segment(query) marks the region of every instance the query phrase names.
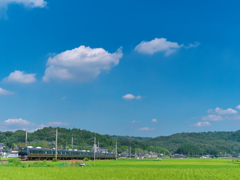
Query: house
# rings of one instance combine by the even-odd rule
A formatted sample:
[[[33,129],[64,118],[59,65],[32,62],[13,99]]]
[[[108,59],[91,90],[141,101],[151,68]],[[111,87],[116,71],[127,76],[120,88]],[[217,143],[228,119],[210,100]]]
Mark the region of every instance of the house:
[[[184,158],[186,156],[182,154],[175,154],[170,157],[172,158]]]
[[[7,155],[7,158],[17,158],[18,156],[18,150],[20,149],[16,148],[18,149],[13,149],[9,152],[11,153]]]
[[[98,147],[95,143],[92,149],[92,152],[96,151],[94,152],[108,153],[108,151],[106,147]]]

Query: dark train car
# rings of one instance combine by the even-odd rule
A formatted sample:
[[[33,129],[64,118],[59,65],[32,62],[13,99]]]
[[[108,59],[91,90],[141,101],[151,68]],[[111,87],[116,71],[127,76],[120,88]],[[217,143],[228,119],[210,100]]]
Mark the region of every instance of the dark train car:
[[[55,158],[55,149],[51,149],[35,148],[19,148],[18,157],[22,160],[44,160],[42,159],[50,160],[54,158]],[[67,150],[58,149],[57,152],[57,158],[61,160],[81,159],[87,158],[90,159],[94,159],[94,152],[77,151],[73,151]],[[95,155],[95,159],[115,159],[116,157],[114,153],[104,153],[96,152]]]

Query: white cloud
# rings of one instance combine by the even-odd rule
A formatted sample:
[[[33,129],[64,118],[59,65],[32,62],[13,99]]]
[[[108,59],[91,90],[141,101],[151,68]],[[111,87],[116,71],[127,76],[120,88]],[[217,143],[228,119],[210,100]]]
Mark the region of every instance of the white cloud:
[[[136,96],[137,101],[138,100],[142,98],[142,97],[138,95],[139,96]]]
[[[154,40],[146,42],[147,41],[143,41],[135,47],[135,51],[137,51],[141,53],[150,54],[152,55],[153,54],[157,52],[165,52],[166,57],[167,56],[173,53],[178,49],[184,45],[179,45],[178,43],[169,41],[168,42],[166,38],[155,38]]]
[[[195,44],[190,44],[187,46],[183,46],[188,49],[188,48],[192,48],[193,47],[194,48],[199,46],[201,44],[198,42],[193,43]]]
[[[150,122],[155,123],[157,122],[157,119],[151,119],[153,120]]]
[[[103,70],[108,71],[113,67],[119,64],[119,60],[123,57],[122,48],[120,48],[113,54],[109,53],[102,48],[93,48],[82,46],[79,47],[71,50],[68,50],[49,58],[47,64],[48,67],[46,68],[44,76],[42,80],[46,82],[52,80],[71,80],[77,82],[85,82],[91,79],[96,78]]]
[[[68,123],[56,122],[55,122],[48,122],[47,125],[50,126],[56,127],[57,126],[68,126],[72,124]]]
[[[27,7],[33,8],[38,7],[42,8],[46,6],[47,2],[43,0],[0,0],[0,7],[6,8],[7,6],[8,5],[12,3],[17,4],[22,4]]]
[[[230,108],[229,108],[225,110],[222,109],[218,107],[215,109],[215,112],[218,114],[234,114],[239,113],[237,111]]]
[[[59,98],[62,100],[68,98],[66,97],[61,97],[63,98]]]
[[[10,73],[10,75],[8,77],[4,78],[4,80],[3,81],[11,83],[22,83],[27,84],[32,83],[36,81],[36,77],[35,79],[36,74],[25,74],[24,71],[20,71],[16,70],[15,72]]]
[[[140,121],[133,120],[131,123],[139,123]]]
[[[25,130],[30,127],[35,126],[35,124],[33,123],[28,121],[21,118],[17,119],[9,119],[2,122],[0,122],[0,125],[1,131],[12,131],[21,130]]]
[[[148,131],[155,130],[155,128],[143,127],[144,128],[140,128],[137,130],[144,131]]]
[[[122,98],[126,100],[131,100],[135,98],[135,96],[131,94],[127,94],[122,97]]]
[[[213,112],[213,109],[210,109],[206,112],[211,113]]]
[[[212,125],[208,122],[207,121],[203,122],[199,122],[193,125],[190,126],[202,127],[205,126],[210,126]]]
[[[122,97],[122,98],[126,100],[130,100],[135,99],[140,100],[142,97],[138,95],[138,96],[135,97],[133,94],[127,94]]]
[[[34,125],[34,123],[32,123],[21,118],[17,119],[9,119],[4,121],[4,125],[24,125],[29,126],[30,125]]]
[[[223,117],[219,115],[206,115],[208,116],[202,117],[202,121],[203,119],[204,121],[207,120],[215,121],[219,121],[223,120]]]
[[[0,89],[0,95],[10,95],[14,94],[14,92],[8,91],[1,88]]]
[[[236,109],[240,109],[240,105],[239,104],[236,108]]]

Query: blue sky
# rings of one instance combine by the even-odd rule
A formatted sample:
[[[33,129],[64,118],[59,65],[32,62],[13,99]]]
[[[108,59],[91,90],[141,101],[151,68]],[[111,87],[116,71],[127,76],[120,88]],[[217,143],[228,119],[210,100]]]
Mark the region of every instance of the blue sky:
[[[240,100],[239,95],[240,71],[240,44],[239,2],[235,1],[157,1],[130,0],[118,2],[109,0],[95,1],[84,1],[74,0],[70,1],[42,0],[1,0],[0,7],[0,130],[28,129],[32,131],[45,126],[56,126],[85,129],[103,134],[120,135],[148,136],[153,137],[182,132],[225,131],[234,131],[239,129],[240,123]]]

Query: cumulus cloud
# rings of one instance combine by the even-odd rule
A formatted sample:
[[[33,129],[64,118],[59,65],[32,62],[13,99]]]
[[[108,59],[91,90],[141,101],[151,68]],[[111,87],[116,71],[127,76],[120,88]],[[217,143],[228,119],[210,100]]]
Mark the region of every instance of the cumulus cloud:
[[[47,125],[50,126],[56,127],[57,126],[68,126],[72,124],[68,123],[56,122],[55,122],[48,122]]]
[[[82,46],[79,47],[71,50],[68,50],[49,58],[47,62],[47,66],[43,80],[46,82],[52,80],[64,81],[71,80],[77,82],[85,82],[91,79],[95,78],[103,71],[107,71],[119,64],[119,60],[123,57],[122,48],[120,48],[114,53],[109,53],[102,48],[93,48]]]
[[[157,119],[151,119],[153,120],[150,122],[155,123],[157,122]]]
[[[218,107],[215,109],[215,112],[218,114],[234,114],[239,113],[237,111],[230,108],[229,108],[225,110],[222,109]]]
[[[24,130],[28,129],[28,132],[32,132],[36,131],[45,127],[50,127],[48,126],[55,127],[59,127],[72,125],[70,123],[56,122],[48,122],[45,124],[38,125],[36,124],[21,118],[17,119],[9,119],[2,122],[0,122],[0,126],[2,131],[9,131]]]
[[[9,119],[4,121],[5,126],[6,125],[9,125],[16,124],[29,126],[30,125],[34,125],[34,123],[32,123],[21,118],[17,119]]]
[[[240,105],[239,104],[236,108],[236,109],[240,109]]]
[[[35,124],[26,120],[25,120],[21,118],[17,119],[8,119],[2,122],[0,122],[1,130],[4,131],[12,131],[21,130],[25,129],[24,130],[30,127],[35,126]]]
[[[0,89],[0,95],[10,95],[14,94],[14,92],[8,91],[1,88]]]
[[[17,70],[11,73],[10,74],[8,77],[4,78],[3,82],[4,80],[4,82],[15,83],[22,83],[27,84],[32,83],[36,81],[36,77],[35,79],[36,74],[25,74],[24,71],[19,71]]]
[[[155,128],[143,127],[144,128],[140,128],[137,130],[144,131],[150,131],[155,130]]]
[[[27,7],[33,8],[38,7],[42,8],[46,6],[47,4],[47,2],[43,0],[0,0],[0,8],[3,7],[1,8],[6,8],[7,6],[8,5],[13,3],[16,4],[22,4]]]
[[[193,125],[190,126],[202,127],[205,126],[210,126],[212,125],[208,122],[207,121],[203,122],[199,122]]]
[[[153,54],[157,52],[164,52],[166,56],[167,56],[173,53],[178,49],[183,46],[183,44],[181,45],[175,42],[167,41],[167,39],[165,38],[155,38],[154,40],[148,41],[143,41],[135,47],[135,51],[137,51],[141,53],[150,54],[152,55]]]
[[[138,95],[138,96],[135,97],[133,94],[127,94],[122,97],[122,98],[126,100],[130,100],[135,99],[140,100],[142,97]]]
[[[219,115],[208,115],[204,117],[202,117],[202,119],[203,121],[208,120],[215,121],[219,121],[223,120],[223,117]]]
[[[177,51],[179,48],[184,47],[188,49],[189,48],[197,47],[201,44],[198,42],[197,42],[193,44],[189,44],[188,46],[184,46],[184,44],[179,44],[176,42],[167,41],[167,39],[165,38],[155,38],[154,40],[148,41],[143,41],[135,47],[135,51],[146,54],[151,54],[151,55],[158,52],[164,52],[166,56],[167,56]]]

